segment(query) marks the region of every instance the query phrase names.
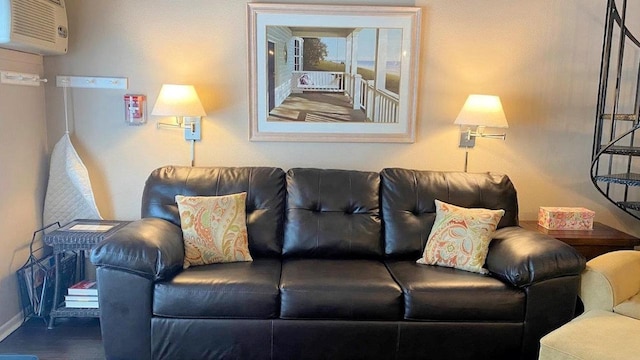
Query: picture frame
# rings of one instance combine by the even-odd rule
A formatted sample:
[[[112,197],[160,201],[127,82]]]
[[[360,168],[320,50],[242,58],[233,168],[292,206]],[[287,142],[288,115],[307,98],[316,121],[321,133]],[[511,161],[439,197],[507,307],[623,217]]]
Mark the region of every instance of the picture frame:
[[[249,3],[247,7],[248,29],[250,124],[249,137],[251,141],[361,142],[390,142],[411,143],[415,141],[417,87],[421,17],[421,9],[416,7]]]

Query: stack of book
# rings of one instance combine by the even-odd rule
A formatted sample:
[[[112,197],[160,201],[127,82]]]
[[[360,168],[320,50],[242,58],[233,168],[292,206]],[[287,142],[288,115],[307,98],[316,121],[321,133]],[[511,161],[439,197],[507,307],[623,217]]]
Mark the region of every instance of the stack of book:
[[[98,301],[98,293],[96,281],[83,280],[68,288],[68,295],[65,296],[65,306],[68,308],[99,308]]]

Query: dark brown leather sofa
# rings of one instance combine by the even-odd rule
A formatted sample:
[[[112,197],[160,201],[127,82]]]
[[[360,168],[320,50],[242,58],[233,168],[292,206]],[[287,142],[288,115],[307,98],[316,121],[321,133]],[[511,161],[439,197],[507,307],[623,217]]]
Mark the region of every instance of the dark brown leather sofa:
[[[90,258],[97,268],[103,342],[107,359],[535,359],[540,337],[572,319],[584,258],[563,242],[518,227],[517,194],[508,176],[390,169],[378,173],[340,170],[292,169],[287,172],[273,167],[209,168],[165,167],[155,170],[147,180],[142,201],[142,219],[128,225],[95,248]],[[184,251],[175,195],[222,195],[246,191],[250,253],[255,261],[199,266],[182,270]],[[417,264],[435,217],[434,198],[460,206],[506,210],[491,245],[486,263],[489,276],[449,268]]]

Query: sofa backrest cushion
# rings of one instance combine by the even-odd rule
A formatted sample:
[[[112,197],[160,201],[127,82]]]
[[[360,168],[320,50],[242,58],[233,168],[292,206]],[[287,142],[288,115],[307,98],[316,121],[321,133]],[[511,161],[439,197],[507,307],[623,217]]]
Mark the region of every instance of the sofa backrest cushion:
[[[384,228],[385,255],[389,257],[411,257],[418,259],[423,251],[435,219],[435,199],[458,206],[470,208],[503,209],[505,214],[498,224],[498,228],[518,225],[518,207],[516,191],[508,176],[487,173],[477,174],[450,172],[425,171],[392,168],[381,170],[381,205]]]
[[[341,170],[302,169],[298,168],[287,171],[287,201],[283,250],[283,255],[289,257],[314,258],[381,258],[383,254],[381,235],[381,222],[379,214],[379,188],[380,180],[379,173]]]
[[[178,226],[181,224],[179,212],[175,199],[175,195],[198,196],[216,196],[247,192],[246,207],[246,217],[250,254],[254,257],[272,257],[281,255],[284,217],[285,191],[285,175],[283,170],[278,168],[258,167],[216,168],[203,168],[168,166],[154,170],[147,180],[143,194],[141,214],[143,218],[150,217],[159,218],[169,221]]]

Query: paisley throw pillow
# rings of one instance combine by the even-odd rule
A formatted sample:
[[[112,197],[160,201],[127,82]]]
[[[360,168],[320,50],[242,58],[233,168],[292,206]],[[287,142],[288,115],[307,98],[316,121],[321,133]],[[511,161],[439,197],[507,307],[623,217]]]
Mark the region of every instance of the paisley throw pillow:
[[[185,255],[183,267],[187,268],[191,266],[230,262],[253,261],[248,248],[248,237],[246,223],[245,205],[247,193],[243,193],[221,196],[185,196],[179,195],[175,197],[179,210],[184,241]]]
[[[489,244],[500,220],[504,214],[504,210],[493,210],[477,208],[467,209],[435,200],[436,210],[436,218],[422,256],[417,262],[422,264],[437,265],[454,268],[484,274],[489,272],[483,268],[487,256]]]

